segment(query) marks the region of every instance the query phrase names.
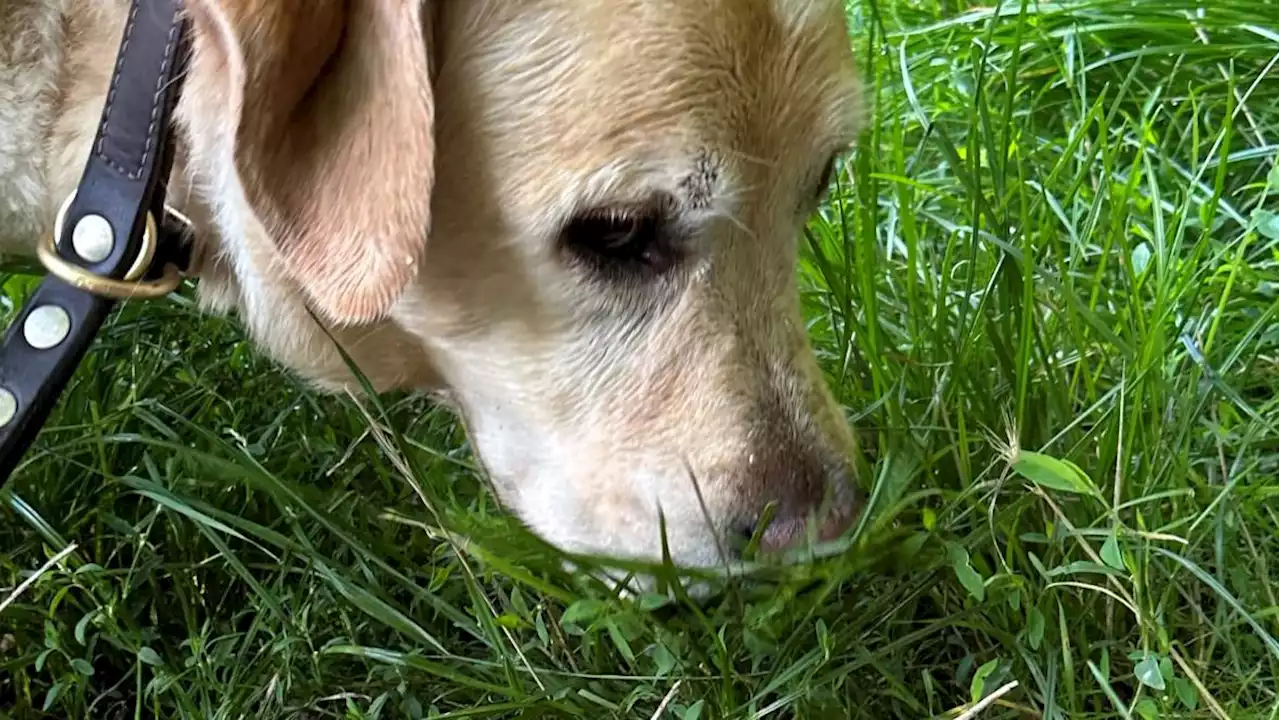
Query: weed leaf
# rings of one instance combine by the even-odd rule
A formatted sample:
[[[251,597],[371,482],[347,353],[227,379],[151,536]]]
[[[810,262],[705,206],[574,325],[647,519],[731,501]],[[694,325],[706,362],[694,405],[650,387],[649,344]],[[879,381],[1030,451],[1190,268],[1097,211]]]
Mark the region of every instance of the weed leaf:
[[[978,668],[970,682],[970,692],[971,702],[977,703],[984,695],[984,688],[986,679],[995,671],[999,663],[999,658],[994,658]]]
[[[1135,666],[1135,674],[1141,683],[1158,691],[1163,691],[1166,687],[1164,679],[1159,668],[1159,663],[1154,655],[1148,654]]]
[[[1044,454],[1028,451],[1020,451],[1010,466],[1018,474],[1044,488],[1076,494],[1098,496],[1097,491],[1085,473],[1073,463]]]
[[[1125,569],[1123,558],[1118,545],[1116,532],[1113,530],[1104,543],[1101,550],[1101,556],[1104,562],[1111,567],[1121,571]]]

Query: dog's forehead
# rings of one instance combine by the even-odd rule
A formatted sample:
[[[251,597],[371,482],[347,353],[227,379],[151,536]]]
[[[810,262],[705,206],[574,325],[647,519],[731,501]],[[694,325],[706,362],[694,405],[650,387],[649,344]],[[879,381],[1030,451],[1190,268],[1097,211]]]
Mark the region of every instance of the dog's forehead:
[[[639,0],[629,3],[604,2],[583,31],[588,48],[584,61],[602,60],[598,70],[610,81],[612,99],[621,107],[665,109],[669,115],[654,114],[655,122],[694,126],[693,131],[702,134],[718,132],[738,150],[758,150],[786,135],[784,131],[844,133],[854,117],[857,88],[841,5],[833,0],[706,0],[697,3],[680,0]],[[635,116],[621,120],[631,125]]]
[[[748,188],[760,189],[785,183],[821,164],[832,151],[850,140],[856,118],[857,85],[840,5],[826,0],[707,0],[700,2],[674,1],[657,3],[641,1],[635,19],[615,14],[613,32],[593,37],[593,45],[620,44],[614,37],[629,38],[613,62],[619,82],[615,103],[629,113],[610,116],[617,127],[641,148],[651,149],[656,164],[678,179],[675,191],[688,209],[707,209],[711,215],[737,214],[736,202]],[[631,123],[647,114],[650,119],[638,128]]]
[[[719,135],[742,151],[758,150],[792,129],[797,135],[832,134],[847,137],[856,118],[858,88],[840,0],[523,0],[501,4],[469,19],[455,46],[459,53],[476,61],[483,79],[502,99],[564,126],[558,136],[567,143],[578,143],[586,132],[602,140],[680,134],[693,138]]]
[[[506,209],[552,226],[577,207],[595,203],[639,200],[658,187],[679,193],[692,205],[736,195],[745,188],[810,181],[830,153],[851,141],[857,118],[858,84],[840,0],[523,0],[511,3],[450,5],[438,118],[445,137],[474,136],[498,168],[507,193]],[[483,112],[488,122],[475,123],[475,112]]]

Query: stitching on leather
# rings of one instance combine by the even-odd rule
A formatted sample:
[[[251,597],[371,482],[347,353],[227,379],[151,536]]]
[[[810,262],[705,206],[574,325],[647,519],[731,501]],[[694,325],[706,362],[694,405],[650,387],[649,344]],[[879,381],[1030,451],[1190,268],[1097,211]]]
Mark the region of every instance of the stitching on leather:
[[[155,128],[158,118],[169,67],[178,33],[180,14],[175,12],[172,19],[157,81],[154,93],[146,143],[141,161],[139,165],[139,174],[146,163],[156,138]]]
[[[131,3],[130,13],[128,17],[122,42],[113,74],[97,143],[95,149],[95,155],[120,172],[130,175],[127,171],[106,157],[104,150],[105,140],[108,132],[109,122],[121,74],[121,70],[135,25],[139,3]]]
[[[120,77],[120,67],[122,63],[135,26],[137,9],[140,3],[134,2],[132,6],[108,98],[96,154],[111,167],[132,180],[139,179],[148,161],[155,139],[155,130],[164,91],[166,85],[165,81],[178,35],[181,18],[181,14],[176,11],[173,15],[152,100],[150,119],[143,152],[136,169],[127,170],[105,155],[104,146],[107,133],[108,122]]]

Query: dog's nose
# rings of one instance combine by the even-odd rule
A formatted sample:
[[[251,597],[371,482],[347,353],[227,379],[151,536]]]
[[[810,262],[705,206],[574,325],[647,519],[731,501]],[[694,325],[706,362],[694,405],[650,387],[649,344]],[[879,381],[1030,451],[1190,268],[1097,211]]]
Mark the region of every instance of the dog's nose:
[[[842,475],[834,481],[830,492],[820,501],[806,505],[782,505],[760,537],[760,550],[765,553],[774,553],[803,545],[811,537],[816,541],[823,542],[836,539],[851,527],[856,516],[857,504],[856,493]]]

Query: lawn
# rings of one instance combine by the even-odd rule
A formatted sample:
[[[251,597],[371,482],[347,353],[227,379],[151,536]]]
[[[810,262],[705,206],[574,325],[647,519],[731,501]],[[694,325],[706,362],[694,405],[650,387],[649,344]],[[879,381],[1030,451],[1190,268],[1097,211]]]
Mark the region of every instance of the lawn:
[[[1252,0],[1198,6],[1189,0],[1078,2],[961,7],[951,0],[852,0],[851,39],[867,81],[867,128],[844,164],[828,203],[807,225],[802,284],[812,335],[833,386],[865,440],[868,508],[842,553],[754,571],[699,605],[680,595],[619,598],[589,571],[564,571],[560,557],[503,513],[481,483],[453,418],[416,395],[394,395],[366,404],[315,394],[251,349],[232,319],[200,317],[186,296],[122,309],[108,327],[22,469],[0,495],[0,716],[219,718],[529,717],[744,718],[1277,718],[1278,496],[1277,3]],[[0,321],[8,318],[34,278],[1,274]]]

